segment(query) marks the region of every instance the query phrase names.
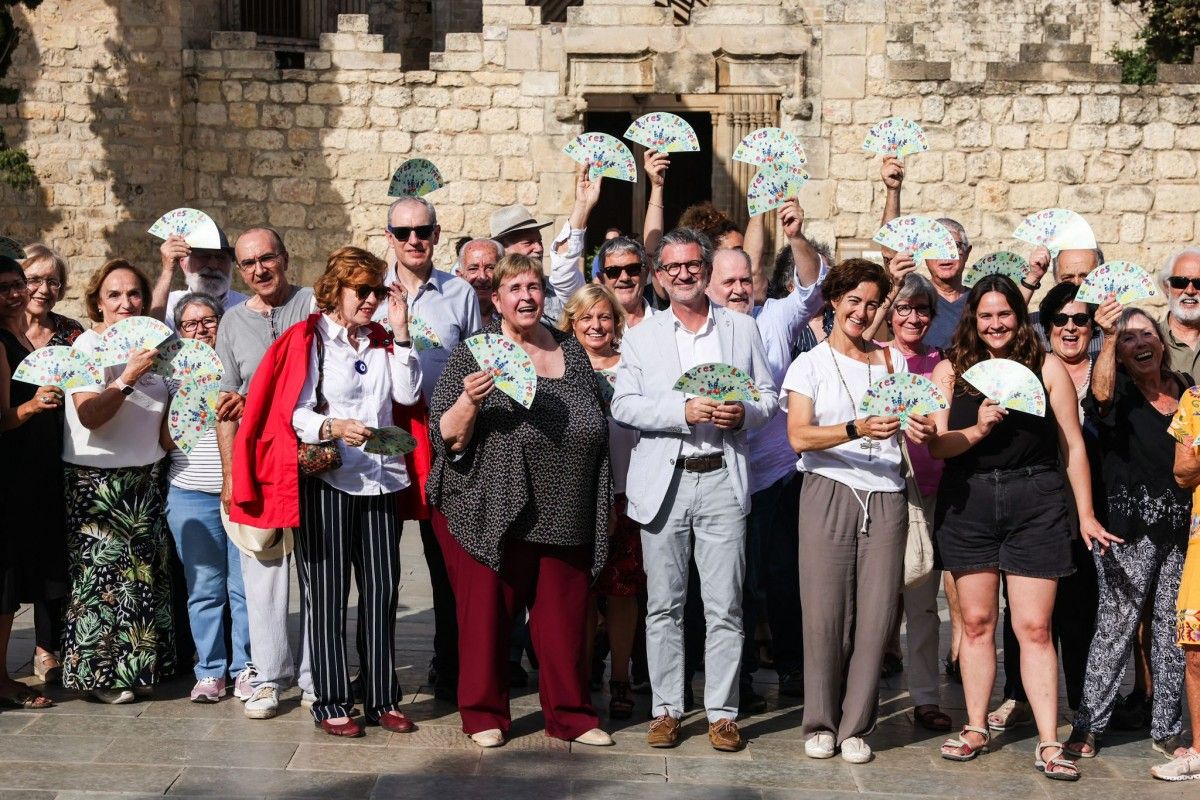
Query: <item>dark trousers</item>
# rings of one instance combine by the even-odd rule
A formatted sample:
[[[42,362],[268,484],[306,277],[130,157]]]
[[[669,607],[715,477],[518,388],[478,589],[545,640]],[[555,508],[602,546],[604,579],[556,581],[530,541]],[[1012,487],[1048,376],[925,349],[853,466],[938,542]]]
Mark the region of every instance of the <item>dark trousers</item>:
[[[586,628],[592,551],[590,547],[561,547],[508,540],[501,570],[497,572],[477,561],[454,540],[444,517],[437,515],[433,521],[455,594],[459,636],[460,664],[457,694],[463,729],[468,735],[495,728],[507,733],[511,723],[509,704],[509,649],[515,615],[528,606],[530,611],[529,630],[539,661],[538,689],[548,736],[570,740],[600,724],[591,704],[585,655]]]
[[[1078,536],[1071,543],[1072,560],[1077,570],[1072,575],[1059,579],[1052,620],[1052,638],[1061,658],[1068,705],[1072,709],[1078,709],[1082,700],[1088,655],[1096,623],[1098,600],[1098,585],[1094,558]],[[1020,646],[1012,626],[1008,603],[1007,580],[1002,583],[1006,606],[1003,617],[1003,661],[1005,673],[1004,697],[1028,702],[1020,674]]]
[[[422,520],[419,524],[423,550],[431,582],[434,614],[434,654],[438,686],[452,687],[456,684],[459,670],[458,645],[458,628],[455,607],[455,596],[449,580],[445,558],[431,520]],[[442,515],[436,509],[432,511],[434,519]]]
[[[58,598],[50,600],[38,600],[33,602],[33,607],[35,627],[35,646],[56,654],[62,646],[62,637],[63,633],[66,598]]]
[[[301,525],[296,541],[298,574],[309,599],[308,627],[313,683],[317,699],[312,708],[314,719],[321,720],[349,715],[355,704],[347,664],[346,622],[351,568],[360,594],[357,644],[367,720],[376,720],[381,714],[398,708],[402,695],[395,673],[394,636],[399,574],[399,534],[392,495],[351,496],[334,488],[316,477],[301,482]]]
[[[770,631],[775,669],[781,676],[803,667],[803,639],[799,579],[799,542],[798,538],[800,475],[795,472],[752,495],[747,531],[747,565],[743,596],[744,644],[742,666],[742,681],[749,684],[749,675],[757,669],[758,652],[755,631],[759,621],[765,618]]]

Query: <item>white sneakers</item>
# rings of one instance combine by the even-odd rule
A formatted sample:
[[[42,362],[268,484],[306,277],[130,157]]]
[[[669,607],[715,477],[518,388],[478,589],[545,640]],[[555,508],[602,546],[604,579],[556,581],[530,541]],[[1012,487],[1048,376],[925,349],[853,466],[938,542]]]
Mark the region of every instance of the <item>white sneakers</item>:
[[[276,716],[278,709],[278,699],[276,687],[266,685],[258,688],[245,703],[244,710],[245,716],[250,719],[270,719]]]
[[[844,761],[854,764],[863,764],[871,761],[873,755],[870,747],[862,737],[850,737],[843,741],[841,745],[841,754]]]
[[[809,758],[820,759],[827,759],[835,756],[835,740],[833,734],[828,732],[819,732],[812,735],[805,743],[805,753]]]
[[[1189,749],[1181,756],[1172,760],[1167,763],[1154,766],[1150,770],[1153,777],[1165,781],[1180,781],[1200,779],[1200,754],[1193,749]]]
[[[482,748],[491,748],[498,747],[504,744],[504,736],[500,729],[489,729],[469,735],[472,741]]]
[[[126,704],[134,702],[136,698],[134,692],[128,689],[95,689],[91,690],[92,697],[99,701],[108,704]]]

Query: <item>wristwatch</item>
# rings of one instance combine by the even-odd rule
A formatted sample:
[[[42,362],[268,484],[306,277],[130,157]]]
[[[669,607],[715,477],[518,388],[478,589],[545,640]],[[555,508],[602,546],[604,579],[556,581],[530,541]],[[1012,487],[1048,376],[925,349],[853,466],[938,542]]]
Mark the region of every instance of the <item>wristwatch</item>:
[[[845,424],[845,429],[848,437],[852,440],[860,438],[860,435],[857,429],[855,420],[851,420]]]
[[[120,391],[123,396],[128,396],[132,394],[135,388],[125,383],[122,379],[118,378],[111,384]]]

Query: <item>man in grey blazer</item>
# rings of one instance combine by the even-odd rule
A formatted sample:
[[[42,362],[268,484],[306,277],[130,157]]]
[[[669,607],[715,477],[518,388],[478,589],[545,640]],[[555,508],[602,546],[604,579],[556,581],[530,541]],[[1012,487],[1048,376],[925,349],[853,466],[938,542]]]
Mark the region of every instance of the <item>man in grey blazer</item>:
[[[641,433],[632,452],[626,487],[629,516],[642,525],[642,545],[648,592],[646,638],[655,717],[647,739],[652,747],[674,747],[684,709],[684,664],[683,619],[693,535],[706,621],[705,695],[710,741],[717,750],[733,751],[742,747],[737,725],[739,664],[743,641],[741,599],[745,562],[745,521],[749,508],[746,431],[763,426],[778,407],[778,395],[754,319],[711,304],[704,292],[712,271],[713,247],[704,235],[685,227],[664,235],[655,257],[655,270],[670,299],[670,308],[626,332],[611,410],[616,421]],[[758,401],[719,403],[708,398],[687,396],[672,389],[679,376],[690,367],[715,361],[735,366],[750,374],[761,395]]]

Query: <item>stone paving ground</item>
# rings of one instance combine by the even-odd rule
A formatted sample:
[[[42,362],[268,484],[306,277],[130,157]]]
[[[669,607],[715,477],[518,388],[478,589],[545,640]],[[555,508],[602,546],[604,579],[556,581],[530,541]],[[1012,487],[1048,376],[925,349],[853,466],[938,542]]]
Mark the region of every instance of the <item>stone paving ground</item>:
[[[46,713],[0,712],[0,800],[140,800],[153,797],[262,798],[420,798],[424,800],[566,800],[571,797],[604,800],[771,800],[854,797],[1070,798],[1099,796],[1113,800],[1195,796],[1196,784],[1165,784],[1149,779],[1148,768],[1158,759],[1145,737],[1110,737],[1100,758],[1082,763],[1083,780],[1075,784],[1051,783],[1032,769],[1035,733],[1029,727],[996,740],[992,752],[968,764],[952,764],[937,757],[941,737],[914,727],[902,676],[885,686],[880,727],[869,740],[877,755],[873,763],[853,767],[836,758],[817,762],[804,757],[799,729],[802,706],[780,700],[773,688],[774,674],[761,672],[759,690],[769,698],[769,712],[741,720],[748,747],[736,754],[717,753],[708,746],[702,713],[692,712],[685,723],[683,744],[673,750],[655,751],[645,745],[647,698],[640,698],[636,719],[610,726],[618,745],[602,749],[570,745],[543,735],[535,688],[522,691],[513,699],[514,738],[502,748],[481,752],[462,734],[455,708],[434,700],[424,683],[432,638],[431,597],[418,537],[410,528],[402,542],[401,617],[397,626],[398,663],[407,693],[405,712],[420,723],[418,732],[402,736],[371,728],[363,739],[338,741],[317,731],[293,690],[286,694],[279,717],[269,721],[246,720],[240,703],[230,698],[210,707],[187,702],[190,679],[178,679],[159,687],[155,701],[108,707],[59,689],[49,692],[60,704]],[[32,614],[25,608],[17,621],[8,666],[31,683]],[[959,686],[943,687],[944,708],[960,723],[963,704]],[[607,708],[607,698],[596,695],[597,706]]]

